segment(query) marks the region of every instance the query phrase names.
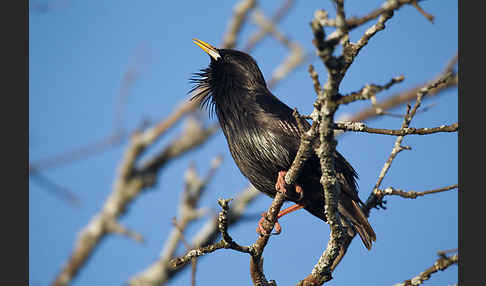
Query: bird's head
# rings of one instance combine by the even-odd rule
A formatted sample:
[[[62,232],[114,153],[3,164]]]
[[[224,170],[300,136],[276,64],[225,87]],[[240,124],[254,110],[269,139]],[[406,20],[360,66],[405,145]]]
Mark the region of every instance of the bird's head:
[[[227,97],[235,93],[229,91],[241,90],[240,95],[248,94],[259,89],[266,89],[266,84],[263,76],[255,60],[249,55],[243,52],[231,49],[218,49],[211,45],[203,41],[193,38],[193,42],[206,52],[210,57],[210,64],[208,68],[202,69],[200,73],[195,73],[192,79],[195,85],[191,92],[193,95],[192,99],[199,100],[202,106],[223,100]]]

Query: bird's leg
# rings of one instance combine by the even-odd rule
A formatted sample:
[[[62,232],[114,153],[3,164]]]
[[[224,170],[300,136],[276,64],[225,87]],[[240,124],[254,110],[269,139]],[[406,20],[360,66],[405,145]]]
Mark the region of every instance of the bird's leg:
[[[287,189],[288,184],[285,181],[285,176],[287,172],[288,171],[279,171],[277,181],[275,185],[276,190],[281,192],[285,194],[287,197],[287,193],[288,194],[290,195],[288,196],[289,198],[291,194],[289,194],[290,193]],[[298,201],[302,200],[304,195],[302,187],[298,186],[300,185],[295,185],[295,193],[297,193],[299,197],[298,196]]]
[[[283,216],[294,211],[298,210],[305,207],[301,204],[295,204],[279,212],[277,216],[277,220]]]
[[[280,234],[282,229],[278,221],[278,219],[287,214],[299,209],[303,208],[305,206],[302,204],[296,204],[289,207],[279,212],[277,216],[277,220],[274,225],[275,229],[275,234]],[[279,171],[277,181],[275,188],[282,193],[287,194],[288,192],[286,188],[287,185],[285,181],[285,176],[288,171]],[[266,218],[266,211],[260,215],[262,216],[258,223],[258,228],[257,226],[256,232],[261,235],[267,234],[263,227],[263,223]],[[299,196],[299,202],[303,197],[303,189],[299,185],[295,185],[295,191]]]

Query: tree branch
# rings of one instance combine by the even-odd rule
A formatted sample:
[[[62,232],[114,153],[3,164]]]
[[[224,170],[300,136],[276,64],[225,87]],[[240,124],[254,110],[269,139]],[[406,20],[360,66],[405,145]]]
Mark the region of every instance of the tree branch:
[[[458,184],[455,184],[450,186],[420,192],[412,191],[404,191],[400,189],[396,189],[392,187],[389,187],[383,190],[378,189],[374,192],[375,196],[376,196],[381,199],[385,196],[395,195],[404,198],[414,199],[418,197],[424,196],[429,194],[433,194],[447,191],[459,188]]]
[[[426,128],[412,128],[408,127],[397,130],[389,129],[382,129],[372,128],[367,126],[363,123],[359,122],[344,122],[340,123],[335,123],[333,127],[334,129],[339,130],[359,132],[363,132],[377,134],[396,136],[415,135],[427,135],[436,133],[447,132],[457,132],[459,128],[459,124],[455,123],[451,125],[442,125],[438,127]]]
[[[380,186],[383,180],[387,173],[390,168],[393,161],[399,152],[411,148],[409,147],[405,147],[401,145],[404,138],[404,134],[403,136],[398,136],[395,142],[394,146],[390,155],[383,167],[378,178],[377,182],[374,187],[365,204],[365,212],[368,216],[371,206],[379,206],[383,207],[381,201],[376,197],[375,192]],[[408,128],[412,119],[415,115],[417,111],[421,104],[423,98],[431,89],[436,88],[447,81],[452,75],[452,73],[447,73],[441,77],[436,81],[420,89],[416,96],[417,98],[414,105],[412,109],[408,104],[405,117],[401,127],[401,130]]]
[[[447,64],[445,69],[440,74],[440,75],[431,80],[426,83],[417,86],[403,92],[396,93],[392,95],[380,102],[378,102],[372,107],[363,109],[363,110],[358,112],[346,119],[347,121],[360,122],[378,115],[377,110],[385,111],[399,106],[416,98],[417,94],[422,88],[426,87],[435,82],[445,74],[452,73],[452,76],[445,82],[439,86],[433,88],[428,91],[428,96],[437,95],[444,91],[457,86],[458,82],[458,75],[453,69],[458,59],[457,53]]]
[[[130,144],[124,154],[118,170],[118,176],[115,181],[112,192],[106,201],[99,213],[94,216],[85,228],[81,231],[73,251],[68,261],[57,276],[52,284],[56,286],[66,285],[73,279],[101,241],[106,235],[110,233],[110,227],[119,217],[125,213],[127,207],[147,185],[154,183],[155,174],[158,170],[172,159],[180,156],[204,143],[208,137],[215,133],[215,129],[207,129],[201,126],[197,128],[186,129],[180,138],[185,138],[185,143],[183,148],[174,149],[174,145],[169,145],[165,150],[175,150],[167,155],[166,160],[150,171],[136,169],[136,163],[140,155],[144,152],[147,147],[168,130],[169,123],[166,128],[160,128],[163,123],[157,126],[140,133],[135,133],[132,137]],[[176,120],[171,120],[172,124],[175,124]],[[190,136],[186,135],[190,130]],[[176,139],[176,143],[181,144]]]
[[[233,16],[228,26],[226,33],[224,34],[222,46],[230,49],[236,47],[236,40],[239,33],[243,24],[244,23],[249,12],[254,8],[256,4],[256,0],[242,0],[236,4],[233,10]]]
[[[442,271],[446,269],[451,265],[458,264],[459,260],[459,254],[455,254],[451,256],[441,255],[434,263],[434,265],[425,270],[415,277],[404,281],[405,282],[395,284],[394,286],[416,286],[421,284],[425,281],[430,279],[431,275],[439,271]]]

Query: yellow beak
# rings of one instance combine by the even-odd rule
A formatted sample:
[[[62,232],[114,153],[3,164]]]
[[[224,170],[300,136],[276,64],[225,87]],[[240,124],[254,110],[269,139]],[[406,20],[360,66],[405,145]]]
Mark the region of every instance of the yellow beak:
[[[218,51],[215,47],[201,40],[193,38],[193,42],[197,45],[212,57],[213,59],[217,60],[222,57],[221,56]]]

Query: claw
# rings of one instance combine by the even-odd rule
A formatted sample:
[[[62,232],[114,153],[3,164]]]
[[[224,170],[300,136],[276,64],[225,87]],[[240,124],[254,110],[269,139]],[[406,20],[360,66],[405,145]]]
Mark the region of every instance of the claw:
[[[278,235],[281,233],[282,229],[277,219],[274,225],[275,232],[270,234],[266,232],[263,226],[264,221],[267,220],[266,217],[266,212],[265,212],[260,215],[262,216],[260,219],[257,226],[256,231],[259,235],[263,236],[268,234],[269,235]]]
[[[297,204],[282,211],[278,214],[277,219],[274,225],[275,232],[270,234],[265,231],[263,224],[266,219],[266,212],[262,213],[260,220],[258,221],[258,225],[255,231],[260,235],[276,235],[280,234],[282,230],[281,226],[278,221],[279,218],[284,215],[291,212],[304,207],[305,206],[301,204]],[[285,176],[288,171],[279,171],[277,181],[275,185],[275,189],[283,193],[287,196],[287,193],[289,193],[286,188],[288,186],[285,180]],[[303,188],[298,185],[295,185],[295,191],[291,193],[292,196],[295,192],[298,196],[298,201],[302,200],[304,196]]]
[[[301,187],[298,185],[295,186],[295,191],[299,196],[299,201],[303,199],[304,195],[304,193],[302,187]]]
[[[285,176],[287,172],[288,171],[280,171],[278,174],[278,176],[277,181],[275,185],[275,189],[284,193],[286,193],[286,185],[287,185],[285,181]]]
[[[384,210],[386,210],[387,209],[385,205],[387,202],[386,200],[381,200],[381,202],[377,205],[380,207]]]
[[[285,194],[287,197],[287,194],[291,195],[293,193],[288,192],[286,187],[288,186],[286,182],[285,181],[285,176],[287,172],[288,171],[279,171],[277,181],[275,185],[276,190],[281,192]],[[299,185],[295,185],[295,193],[298,194],[298,199],[299,201],[303,199],[304,195],[303,189]]]

